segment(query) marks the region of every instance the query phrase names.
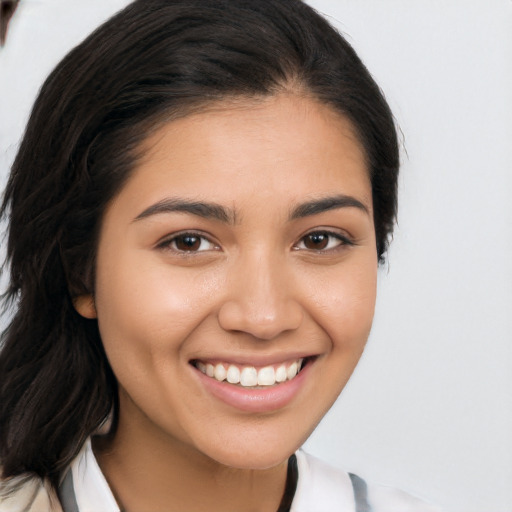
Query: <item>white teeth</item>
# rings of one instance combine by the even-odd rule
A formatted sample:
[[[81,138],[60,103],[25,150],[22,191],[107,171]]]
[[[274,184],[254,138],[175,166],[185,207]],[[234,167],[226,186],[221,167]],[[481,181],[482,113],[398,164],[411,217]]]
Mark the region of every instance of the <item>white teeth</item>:
[[[233,364],[219,363],[215,365],[198,361],[195,363],[198,370],[210,377],[214,378],[220,382],[227,380],[231,384],[239,384],[245,387],[266,386],[270,386],[293,379],[301,369],[305,359],[301,358],[288,365],[283,363],[276,368],[273,366],[267,366],[258,370],[254,367],[250,366],[240,369],[240,367]]]
[[[282,365],[277,368],[277,369],[275,373],[275,378],[276,382],[280,383],[283,382],[287,380],[287,373],[286,366]]]
[[[257,382],[259,386],[265,386],[274,385],[276,381],[275,376],[275,369],[271,366],[266,367],[262,368],[258,371],[257,378]]]
[[[236,384],[240,382],[240,372],[239,368],[233,365],[230,365],[227,371],[227,380],[229,383]]]
[[[296,376],[298,369],[298,367],[297,362],[293,362],[287,370],[287,377],[290,381],[292,379]]]
[[[219,381],[222,381],[226,379],[226,375],[227,373],[225,368],[222,364],[218,364],[215,366],[214,375],[215,379]]]
[[[240,377],[240,384],[245,387],[256,386],[258,383],[258,373],[254,367],[247,367],[242,370]]]

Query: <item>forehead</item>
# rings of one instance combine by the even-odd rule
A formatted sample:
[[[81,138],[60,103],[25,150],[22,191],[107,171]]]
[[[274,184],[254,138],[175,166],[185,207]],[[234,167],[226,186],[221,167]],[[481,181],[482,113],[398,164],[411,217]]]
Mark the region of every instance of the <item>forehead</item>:
[[[350,121],[329,107],[310,98],[284,94],[262,99],[221,102],[200,111],[162,125],[142,143],[141,157],[126,187],[142,201],[156,201],[166,194],[192,197],[215,196],[216,200],[232,202],[250,195],[271,200],[281,193],[282,200],[295,201],[307,196],[330,195],[334,193],[349,193],[357,195],[371,207],[371,188],[364,151]]]

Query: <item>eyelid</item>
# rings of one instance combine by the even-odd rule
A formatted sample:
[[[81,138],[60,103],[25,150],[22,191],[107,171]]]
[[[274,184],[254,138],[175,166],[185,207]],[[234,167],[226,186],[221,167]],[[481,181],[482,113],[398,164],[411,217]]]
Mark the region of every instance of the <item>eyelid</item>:
[[[195,254],[217,250],[220,250],[220,245],[214,241],[213,237],[201,231],[190,229],[169,234],[161,238],[155,245],[155,249],[167,250],[179,255],[183,255],[187,256]],[[172,247],[172,243],[176,241],[177,239],[187,235],[195,237],[205,240],[214,247],[210,249],[196,250],[197,251],[191,250],[189,251],[181,250]]]
[[[355,242],[351,236],[345,233],[335,229],[331,228],[325,228],[319,227],[310,230],[301,236],[298,242],[294,246],[294,250],[302,250],[311,252],[316,253],[327,253],[342,249],[347,246],[351,246],[355,245]],[[321,249],[315,249],[301,248],[297,246],[303,242],[305,238],[315,234],[323,234],[335,238],[340,242],[333,248]]]
[[[179,255],[187,256],[200,253],[218,250],[221,249],[220,244],[217,243],[212,236],[201,231],[188,229],[169,234],[161,238],[155,245],[155,249],[167,250]],[[293,250],[299,250],[317,253],[326,253],[333,252],[347,246],[353,246],[355,243],[351,236],[336,229],[319,227],[310,230],[303,234],[293,246]],[[177,239],[187,235],[199,238],[207,241],[212,247],[207,249],[186,251],[171,246]],[[306,247],[299,247],[303,242],[305,238],[315,234],[321,234],[335,239],[339,241],[335,247],[320,249],[310,249]]]

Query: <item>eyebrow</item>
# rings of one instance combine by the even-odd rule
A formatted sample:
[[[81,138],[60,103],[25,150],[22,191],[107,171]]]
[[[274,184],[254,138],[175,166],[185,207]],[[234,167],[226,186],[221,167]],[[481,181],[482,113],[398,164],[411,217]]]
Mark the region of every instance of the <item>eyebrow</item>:
[[[234,211],[218,204],[199,201],[194,201],[177,198],[166,198],[150,206],[139,214],[134,220],[137,221],[157,214],[179,212],[187,213],[207,219],[213,219],[228,224],[235,224],[236,216]]]
[[[194,201],[178,198],[165,198],[142,211],[133,221],[138,221],[157,214],[180,212],[187,213],[201,217],[201,218],[218,220],[223,223],[234,225],[236,222],[236,211],[218,204],[200,201]],[[342,195],[338,195],[309,201],[296,206],[291,212],[288,220],[293,220],[322,213],[330,210],[342,208],[356,208],[368,214],[369,210],[362,202],[352,196]]]
[[[369,214],[369,210],[367,206],[359,200],[354,197],[345,195],[338,195],[334,196],[322,198],[303,203],[295,207],[290,214],[290,220],[301,218],[318,214],[334,209],[345,208],[356,208],[368,214]]]

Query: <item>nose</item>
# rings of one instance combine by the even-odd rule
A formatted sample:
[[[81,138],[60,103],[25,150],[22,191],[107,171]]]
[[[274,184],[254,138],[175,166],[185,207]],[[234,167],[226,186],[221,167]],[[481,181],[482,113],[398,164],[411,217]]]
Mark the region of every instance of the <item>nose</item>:
[[[292,331],[298,328],[303,321],[304,311],[290,276],[282,262],[260,255],[240,261],[237,269],[232,272],[228,279],[226,294],[218,314],[219,323],[224,330],[229,331],[245,332],[256,338],[264,340],[270,340],[287,331]]]

